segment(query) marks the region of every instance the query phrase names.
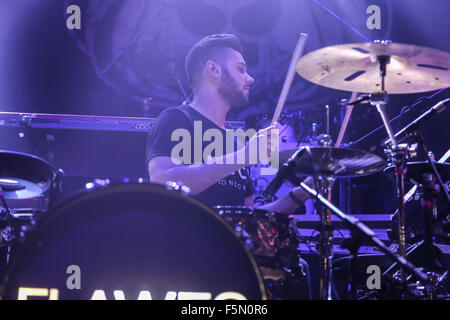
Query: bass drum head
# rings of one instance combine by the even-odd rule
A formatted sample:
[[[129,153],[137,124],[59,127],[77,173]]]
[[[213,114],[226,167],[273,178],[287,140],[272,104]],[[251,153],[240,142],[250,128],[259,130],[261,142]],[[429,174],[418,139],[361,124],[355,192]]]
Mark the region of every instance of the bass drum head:
[[[253,259],[230,228],[214,211],[198,200],[179,191],[168,190],[165,186],[153,184],[121,184],[93,190],[71,198],[49,212],[48,216],[32,232],[14,261],[4,283],[2,295],[3,299],[33,298],[37,295],[42,295],[41,299],[90,299],[94,298],[125,299],[149,298],[157,300],[170,299],[222,299],[265,299],[264,289],[258,269]]]

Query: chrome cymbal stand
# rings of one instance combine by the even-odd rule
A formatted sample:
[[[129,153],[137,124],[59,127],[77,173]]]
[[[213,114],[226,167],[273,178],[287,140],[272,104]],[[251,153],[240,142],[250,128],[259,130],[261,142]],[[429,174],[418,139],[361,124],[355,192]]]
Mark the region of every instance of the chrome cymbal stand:
[[[331,211],[325,206],[319,205],[318,201],[316,201],[316,210],[320,217],[320,236],[318,248],[320,271],[319,298],[322,300],[332,300],[332,280],[333,258],[333,247],[334,231],[331,225]],[[330,175],[320,173],[314,178],[317,178],[315,183],[319,191],[319,194],[331,202],[332,189],[335,181],[335,177]],[[324,147],[331,147],[332,142],[329,134],[324,134],[318,144]],[[331,154],[324,156],[330,160]],[[315,172],[314,164],[313,162],[312,165]]]
[[[334,231],[331,225],[331,212],[326,206],[319,206],[318,211],[321,220],[320,229],[319,255],[320,263],[320,284],[319,291],[321,300],[332,300],[332,285],[333,251],[333,245]],[[334,181],[334,177],[320,176],[318,180],[319,184],[319,193],[329,201],[331,201],[331,192]]]
[[[389,162],[395,166],[396,188],[398,212],[399,214],[399,226],[399,242],[400,256],[405,260],[406,254],[405,214],[405,208],[403,199],[405,194],[404,180],[407,160],[414,154],[415,149],[406,144],[399,145],[396,140],[388,119],[385,108],[388,100],[388,95],[385,89],[386,68],[390,61],[390,55],[379,55],[373,57],[372,61],[377,62],[380,68],[381,84],[381,92],[372,93],[369,100],[371,105],[375,106],[380,115],[389,138],[390,144],[385,150]],[[380,42],[376,45],[388,45],[388,42]],[[404,279],[404,274],[402,270],[402,279]]]

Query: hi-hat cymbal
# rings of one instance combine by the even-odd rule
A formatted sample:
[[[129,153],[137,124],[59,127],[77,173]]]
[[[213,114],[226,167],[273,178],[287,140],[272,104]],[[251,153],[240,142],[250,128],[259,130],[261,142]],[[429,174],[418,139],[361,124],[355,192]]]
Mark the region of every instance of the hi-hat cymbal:
[[[299,59],[296,65],[296,70],[298,74],[307,80],[319,85],[339,90],[363,93],[369,93],[381,91],[381,79],[379,65],[376,59],[377,56],[386,55],[390,56],[390,61],[387,67],[385,82],[385,91],[390,94],[402,94],[432,91],[450,86],[450,53],[414,45],[394,43],[385,44],[368,42],[369,43],[356,43],[330,46],[311,52]]]
[[[296,173],[302,175],[309,175],[311,176],[315,174],[328,177],[345,178],[350,178],[364,176],[376,173],[384,169],[386,164],[384,160],[380,157],[371,153],[362,150],[351,148],[321,147],[314,146],[308,147],[311,150],[312,160],[306,151],[301,153],[296,160]],[[285,162],[299,149],[295,149],[280,152],[280,162]]]

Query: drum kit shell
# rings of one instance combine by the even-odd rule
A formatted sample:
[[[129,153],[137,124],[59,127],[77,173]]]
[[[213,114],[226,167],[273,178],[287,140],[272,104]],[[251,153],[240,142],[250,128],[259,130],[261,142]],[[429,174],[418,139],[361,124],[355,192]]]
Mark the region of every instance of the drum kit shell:
[[[295,266],[298,262],[298,237],[288,216],[257,209],[221,206],[211,209],[178,186],[173,187],[151,184],[133,184],[111,185],[81,193],[53,206],[54,193],[61,183],[61,175],[46,161],[32,155],[0,150],[0,208],[1,246],[9,249],[3,255],[4,276],[0,294],[2,299],[14,299],[33,296],[33,292],[24,293],[26,288],[45,288],[50,298],[69,299],[90,299],[97,290],[128,290],[131,297],[139,290],[154,290],[154,298],[174,297],[168,291],[182,296],[182,292],[208,292],[209,298],[222,297],[224,292],[234,292],[233,298],[267,299],[263,278],[280,279],[284,276],[276,273],[277,269]],[[387,145],[389,167],[381,157],[363,150],[340,147],[341,141],[334,147],[329,139],[324,139],[319,146],[305,146],[282,151],[280,157],[282,161],[295,161],[294,172],[296,176],[314,176],[315,188],[308,191],[316,197],[316,207],[321,219],[321,233],[319,249],[320,267],[320,299],[332,299],[331,291],[333,254],[331,245],[333,234],[330,223],[331,205],[327,203],[334,180],[369,175],[385,170],[396,176],[399,208],[400,262],[406,258],[404,251],[405,241],[401,232],[405,228],[403,200],[405,176],[422,186],[424,174],[435,174],[427,162],[408,162],[412,155],[409,145],[405,147],[397,143],[384,111],[387,94],[402,94],[432,91],[450,86],[450,53],[419,46],[386,42],[356,43],[331,46],[314,51],[302,57],[307,35],[302,34],[293,55],[285,83],[272,120],[272,126],[277,124],[295,72],[313,84],[354,93],[348,107],[361,100],[356,93],[367,93],[362,97],[376,107],[385,125],[391,143]],[[76,263],[83,269],[83,290],[70,290],[66,285],[67,275],[64,269]],[[23,223],[16,223],[24,212],[34,221],[36,217],[43,217],[27,236],[21,233]],[[450,164],[441,161],[436,167],[444,180],[449,178]],[[339,217],[357,225],[358,221],[338,212]],[[435,292],[431,291],[426,297],[436,298]],[[409,269],[402,270],[404,280]],[[433,283],[426,286],[436,289],[437,284]],[[13,252],[18,242],[19,253]],[[426,279],[440,278],[434,274]],[[391,251],[394,258],[399,256]]]

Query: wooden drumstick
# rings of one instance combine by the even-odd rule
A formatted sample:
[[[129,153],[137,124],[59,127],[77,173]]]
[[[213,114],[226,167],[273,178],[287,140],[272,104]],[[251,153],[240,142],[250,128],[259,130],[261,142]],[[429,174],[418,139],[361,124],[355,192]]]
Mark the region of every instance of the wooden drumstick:
[[[297,62],[303,53],[305,45],[306,40],[309,34],[301,33],[295,49],[291,59],[287,75],[285,79],[281,93],[274,113],[271,124],[272,126],[276,125],[278,121],[286,100],[289,91],[295,74],[295,66]]]
[[[341,144],[346,130],[352,113],[354,105],[347,105],[346,108],[346,113],[344,117],[343,121],[335,146],[339,148]],[[353,91],[350,101],[354,101],[358,97],[358,93]]]

